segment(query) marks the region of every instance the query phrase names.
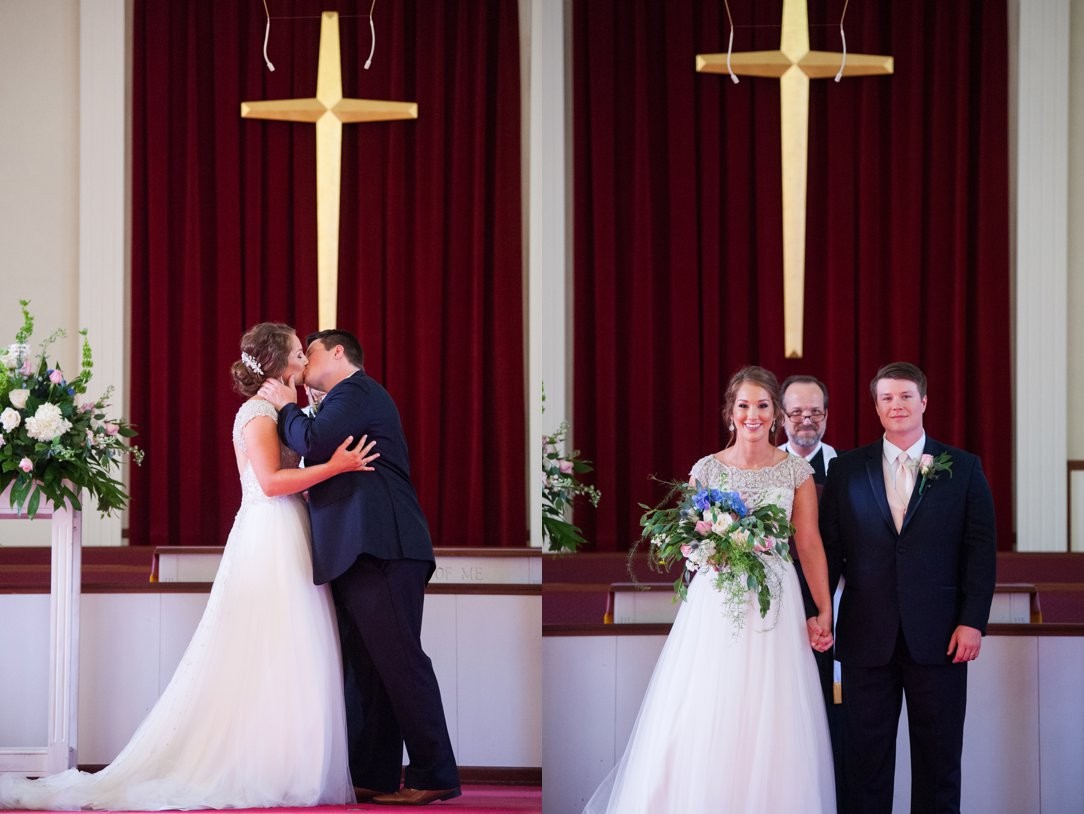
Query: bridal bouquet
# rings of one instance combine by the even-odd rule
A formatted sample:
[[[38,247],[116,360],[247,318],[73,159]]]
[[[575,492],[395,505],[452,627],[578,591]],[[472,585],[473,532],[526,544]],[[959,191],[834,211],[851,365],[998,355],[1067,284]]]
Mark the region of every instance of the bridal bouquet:
[[[774,503],[748,508],[738,493],[708,488],[699,483],[672,482],[668,497],[654,508],[639,504],[645,511],[640,519],[641,541],[648,541],[650,563],[659,571],[667,570],[673,563],[684,559],[685,566],[674,587],[678,598],[686,599],[689,582],[696,572],[714,573],[715,588],[725,595],[725,601],[736,622],[741,623],[749,592],[756,595],[761,617],[765,617],[779,586],[778,576],[769,566],[772,558],[790,561],[788,541],[794,530],[784,509]]]
[[[105,411],[112,391],[111,387],[96,401],[76,399],[86,392],[93,365],[92,352],[84,330],[80,332],[82,339],[80,372],[70,381],[58,366],[48,367],[47,358],[48,347],[65,333],[59,329],[42,342],[36,362],[31,356],[28,341],[33,331],[33,318],[28,309],[28,300],[20,300],[24,323],[11,345],[0,348],[0,493],[10,487],[10,505],[34,518],[43,498],[58,506],[81,510],[80,491],[85,488],[96,497],[100,513],[108,514],[127,505],[128,496],[123,483],[112,476],[112,469],[129,456],[139,464],[144,453],[124,440],[137,434],[125,420],[107,418]]]

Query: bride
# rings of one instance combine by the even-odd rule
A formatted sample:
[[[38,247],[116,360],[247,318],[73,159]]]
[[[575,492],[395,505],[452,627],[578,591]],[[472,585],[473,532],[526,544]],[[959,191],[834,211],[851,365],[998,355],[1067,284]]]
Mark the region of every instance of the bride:
[[[794,540],[819,614],[806,621],[795,566],[777,557],[762,557],[777,586],[766,615],[761,618],[755,594],[749,593],[738,619],[728,606],[726,593],[716,590],[711,569],[695,575],[655,667],[623,757],[589,801],[584,814],[720,814],[774,814],[793,811],[832,812],[836,810],[832,756],[822,695],[810,646],[823,651],[831,646],[831,606],[825,558],[817,526],[817,497],[808,462],[777,449],[772,441],[782,412],[778,382],[772,373],[760,367],[745,367],[729,382],[723,414],[731,433],[731,445],[696,462],[691,471],[691,483],[738,493],[749,508],[775,503],[787,511],[795,528]]]
[[[298,469],[299,458],[278,441],[276,410],[266,401],[253,397],[266,377],[300,380],[307,360],[293,328],[279,323],[258,323],[241,338],[242,359],[231,366],[235,389],[247,398],[235,416],[232,436],[243,497],[201,621],[166,690],[113,763],[94,775],[72,770],[35,780],[0,775],[0,808],[145,810],[329,805],[355,802],[348,766],[340,655],[336,621],[329,589],[313,585],[308,515],[299,492],[340,472],[366,470],[377,456],[363,437],[354,451],[348,451],[349,437],[327,463]]]

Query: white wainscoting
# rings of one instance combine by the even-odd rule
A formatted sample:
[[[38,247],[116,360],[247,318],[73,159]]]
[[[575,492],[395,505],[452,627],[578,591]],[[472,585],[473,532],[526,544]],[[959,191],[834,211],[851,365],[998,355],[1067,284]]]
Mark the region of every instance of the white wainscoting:
[[[528,768],[541,767],[541,589],[527,591],[427,594],[422,638],[439,680],[453,745],[459,765]],[[78,733],[78,763],[85,765],[107,764],[115,757],[171,678],[206,604],[207,592],[84,593],[82,604]],[[49,596],[43,594],[0,594],[0,746],[43,745],[47,730],[48,618]]]
[[[981,658],[969,667],[969,693],[963,759],[962,810],[987,814],[1080,814],[1084,797],[1084,693],[1084,636],[996,635],[986,637]],[[623,752],[644,691],[665,638],[664,632],[629,635],[563,635],[557,628],[543,637],[544,731],[543,758],[546,781],[543,810],[548,814],[578,812]],[[905,814],[910,808],[910,769],[904,716],[898,741],[894,811]]]
[[[542,553],[536,550],[518,549],[438,548],[435,552],[435,569],[429,584],[518,585],[540,585],[542,581]],[[213,582],[224,550],[221,546],[201,547],[160,547],[154,550],[152,570],[153,581],[165,582]]]

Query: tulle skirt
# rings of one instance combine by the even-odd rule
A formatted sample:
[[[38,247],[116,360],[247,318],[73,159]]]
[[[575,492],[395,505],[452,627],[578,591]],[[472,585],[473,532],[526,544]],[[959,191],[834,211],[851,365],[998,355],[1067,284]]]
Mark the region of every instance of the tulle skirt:
[[[833,762],[823,698],[807,634],[800,591],[793,564],[778,563],[781,591],[763,620],[753,599],[749,600],[740,629],[708,574],[694,578],[652,675],[624,755],[587,804],[585,814],[779,814],[783,812],[835,812]]]
[[[144,810],[305,806],[354,802],[347,757],[341,664],[335,614],[328,586],[313,586],[308,516],[303,502],[295,497],[256,500],[243,506],[235,521],[203,617],[166,690],[113,763],[94,775],[71,770],[37,780],[0,776],[0,808]]]

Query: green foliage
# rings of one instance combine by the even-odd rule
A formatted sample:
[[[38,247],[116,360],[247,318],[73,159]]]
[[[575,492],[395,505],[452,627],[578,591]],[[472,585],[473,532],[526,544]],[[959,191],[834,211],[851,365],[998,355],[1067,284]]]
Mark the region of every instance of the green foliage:
[[[79,331],[82,338],[80,372],[69,382],[57,365],[48,367],[48,348],[65,333],[59,329],[42,342],[36,362],[30,356],[28,341],[33,332],[34,321],[27,300],[19,300],[24,320],[14,343],[0,350],[0,492],[10,487],[9,501],[16,509],[34,517],[44,501],[81,511],[81,493],[84,488],[95,496],[102,515],[126,507],[129,498],[124,485],[113,473],[129,456],[138,463],[142,461],[143,451],[124,442],[137,434],[125,420],[106,417],[112,386],[98,400],[77,402],[76,397],[86,392],[93,366],[92,352],[85,331]]]

